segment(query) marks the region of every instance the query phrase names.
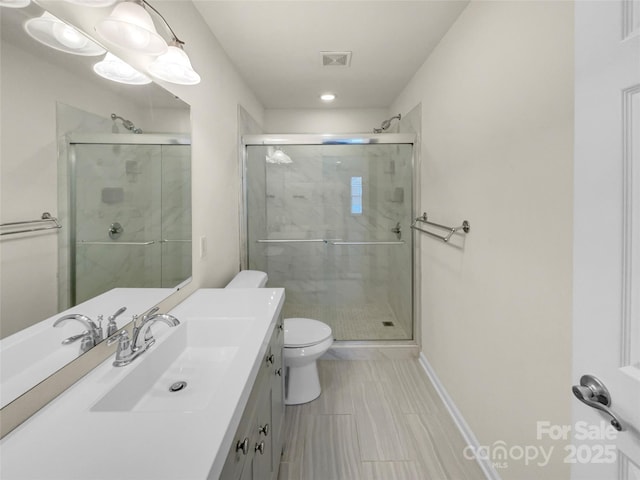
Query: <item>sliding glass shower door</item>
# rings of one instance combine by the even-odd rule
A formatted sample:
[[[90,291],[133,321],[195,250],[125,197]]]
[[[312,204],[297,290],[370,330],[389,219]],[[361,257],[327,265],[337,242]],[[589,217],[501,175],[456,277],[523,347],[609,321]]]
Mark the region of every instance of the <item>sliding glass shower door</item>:
[[[81,142],[77,140],[70,143],[72,166],[70,173],[71,196],[70,223],[72,233],[70,262],[71,304],[75,305],[116,287],[143,288],[174,287],[191,276],[191,200],[190,177],[190,144],[171,144],[171,138],[163,139],[161,135],[94,135]]]
[[[266,271],[269,277],[269,286],[286,288],[285,317],[305,317],[318,319],[330,325],[337,340],[407,340],[413,338],[412,306],[412,236],[409,227],[412,215],[412,143],[383,143],[314,145],[285,144],[279,145],[247,145],[245,158],[248,268]]]

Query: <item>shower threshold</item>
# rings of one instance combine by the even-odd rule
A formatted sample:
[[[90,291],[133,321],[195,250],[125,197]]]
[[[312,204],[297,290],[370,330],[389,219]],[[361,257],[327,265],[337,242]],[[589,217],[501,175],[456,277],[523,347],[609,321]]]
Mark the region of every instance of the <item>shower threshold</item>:
[[[364,341],[336,340],[332,346],[321,358],[323,360],[397,360],[401,359],[418,358],[420,351],[420,346],[413,340],[392,341],[386,340]]]

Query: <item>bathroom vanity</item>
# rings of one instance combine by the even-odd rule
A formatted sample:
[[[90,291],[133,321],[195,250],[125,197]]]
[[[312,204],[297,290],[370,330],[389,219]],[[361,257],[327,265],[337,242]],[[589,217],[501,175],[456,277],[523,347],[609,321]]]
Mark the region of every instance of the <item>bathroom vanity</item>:
[[[220,479],[225,480],[239,479],[250,480],[277,479],[282,451],[282,435],[284,415],[284,370],[282,353],[284,333],[283,320],[281,314],[270,340],[259,371],[226,459]]]
[[[157,342],[128,366],[114,368],[111,357],[2,440],[0,446],[3,480],[36,478],[93,479],[277,479],[282,443],[282,424],[284,419],[282,349],[283,337],[281,312],[284,301],[284,289],[200,289],[171,311],[182,323],[171,328],[159,323],[151,328]]]

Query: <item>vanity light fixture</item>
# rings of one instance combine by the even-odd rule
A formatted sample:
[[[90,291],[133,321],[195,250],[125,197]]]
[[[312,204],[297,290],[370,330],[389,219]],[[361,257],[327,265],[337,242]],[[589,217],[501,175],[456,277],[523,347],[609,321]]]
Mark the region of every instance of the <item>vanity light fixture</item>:
[[[174,39],[169,46],[167,53],[159,56],[148,66],[148,70],[154,77],[168,82],[185,85],[194,85],[200,83],[201,79],[199,75],[193,68],[189,59],[182,46],[183,42]]]
[[[0,0],[0,7],[17,8],[22,8],[26,7],[30,4],[30,0]]]
[[[289,164],[293,163],[292,158],[288,155],[278,147],[269,146],[267,150],[267,154],[265,158],[266,163],[277,164]]]
[[[27,33],[33,38],[39,42],[49,47],[68,53],[85,56],[94,56],[104,54],[105,50],[72,26],[68,25],[50,13],[45,11],[40,17],[32,18],[26,21],[24,27]]]
[[[110,17],[98,23],[96,30],[106,41],[127,49],[137,52],[152,55],[157,57],[147,68],[148,72],[158,79],[177,84],[188,85],[200,84],[201,78],[193,68],[189,58],[183,48],[184,42],[179,39],[163,15],[155,8],[145,0],[126,0],[115,7]],[[168,46],[162,37],[157,33],[150,14],[144,8],[147,7],[158,15],[171,34],[171,41]],[[88,0],[72,0],[76,1],[90,1]]]
[[[151,83],[151,79],[145,75],[136,70],[128,64],[109,52],[108,51],[103,60],[94,65],[93,69],[96,73],[104,78],[124,84],[137,85],[142,85]]]
[[[110,16],[100,21],[95,27],[98,34],[109,43],[129,50],[154,56],[161,55],[167,52],[168,47],[166,42],[158,33],[151,17],[144,7],[147,2],[134,0],[127,0],[116,5]]]
[[[325,93],[320,96],[320,98],[321,100],[326,103],[329,103],[335,100],[336,96],[335,94],[331,93]]]

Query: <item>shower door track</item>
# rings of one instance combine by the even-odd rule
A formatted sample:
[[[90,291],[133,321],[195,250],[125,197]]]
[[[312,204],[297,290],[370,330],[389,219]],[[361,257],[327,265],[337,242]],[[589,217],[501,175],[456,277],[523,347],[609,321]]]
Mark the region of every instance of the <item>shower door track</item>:
[[[356,145],[379,144],[414,144],[416,139],[415,134],[403,134],[386,133],[382,134],[362,134],[358,135],[350,134],[279,134],[245,135],[241,138],[243,146],[270,145]]]
[[[416,151],[417,135],[413,133],[365,133],[361,134],[252,134],[242,135],[239,147],[239,164],[241,175],[241,190],[239,210],[240,238],[240,269],[248,269],[248,212],[246,208],[247,202],[247,146],[308,145],[359,145],[392,144],[407,144],[412,145],[412,154],[411,165],[413,174],[414,194],[412,201],[412,218],[418,206],[419,193],[415,194],[416,177],[419,173],[416,167]],[[397,348],[409,350],[413,356],[419,355],[419,346],[415,321],[418,317],[416,312],[415,259],[415,242],[411,254],[412,277],[414,281],[412,288],[412,326],[414,338],[410,340],[343,340],[334,342],[334,347],[359,350]],[[259,243],[294,242],[297,240],[276,240],[260,239]],[[326,239],[311,239],[302,241],[320,242]],[[353,244],[364,244],[364,242],[353,242]],[[394,242],[379,242],[385,244]],[[341,242],[341,238],[336,241]],[[374,357],[378,354],[374,352]]]

